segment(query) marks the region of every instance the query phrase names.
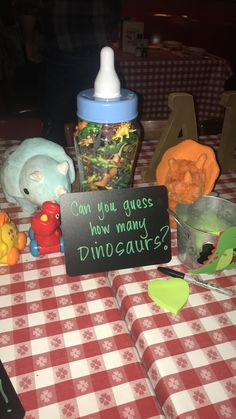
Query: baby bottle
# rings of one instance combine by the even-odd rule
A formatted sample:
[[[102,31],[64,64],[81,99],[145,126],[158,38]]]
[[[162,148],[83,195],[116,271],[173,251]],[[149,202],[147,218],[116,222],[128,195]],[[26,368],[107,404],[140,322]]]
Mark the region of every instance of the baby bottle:
[[[140,137],[140,128],[137,118],[137,95],[133,92],[129,90],[120,88],[120,82],[114,67],[114,51],[109,47],[105,47],[101,50],[100,57],[100,69],[95,80],[94,89],[88,89],[79,93],[77,97],[77,109],[78,123],[75,130],[74,139],[76,154],[78,163],[80,191],[87,191],[108,190],[120,188],[127,188],[132,186],[134,172]]]

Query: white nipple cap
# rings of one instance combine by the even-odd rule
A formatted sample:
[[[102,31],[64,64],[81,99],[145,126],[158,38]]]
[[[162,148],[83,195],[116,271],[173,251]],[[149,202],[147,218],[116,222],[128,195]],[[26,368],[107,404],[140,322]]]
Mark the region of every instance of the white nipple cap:
[[[107,99],[111,99],[120,97],[120,81],[116,73],[114,66],[114,52],[112,48],[108,47],[103,47],[100,53],[100,68],[94,83],[94,96],[98,98]]]

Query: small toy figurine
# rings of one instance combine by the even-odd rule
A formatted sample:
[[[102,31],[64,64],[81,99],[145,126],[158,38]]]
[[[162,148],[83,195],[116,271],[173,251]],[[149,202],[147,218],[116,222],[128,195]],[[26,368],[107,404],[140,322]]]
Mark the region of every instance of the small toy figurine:
[[[200,274],[205,273],[210,274],[214,274],[225,269],[228,270],[232,269],[236,267],[235,256],[236,258],[236,226],[225,229],[226,230],[222,231],[217,239],[214,249],[211,254],[201,267],[197,269],[191,269],[190,272],[196,274]]]
[[[159,164],[156,169],[156,180],[158,185],[164,185],[167,187],[168,193],[169,208],[174,211],[178,203],[185,204],[190,204],[194,202],[202,196],[208,194],[213,190],[215,182],[219,174],[219,168],[214,151],[211,147],[203,145],[191,139],[187,139],[168,149],[164,154]],[[171,216],[171,226],[175,228],[176,224]]]
[[[43,138],[30,138],[25,140],[18,146],[9,148],[3,156],[3,164],[1,170],[1,183],[5,197],[10,202],[16,203],[22,207],[23,211],[33,214],[45,201],[54,200],[59,202],[60,196],[65,193],[71,192],[71,185],[75,179],[75,173],[73,161],[66,153],[64,149],[59,145]]]
[[[18,232],[16,225],[12,222],[6,212],[0,212],[0,263],[10,265],[14,265],[18,262],[20,254],[20,250],[22,250],[25,248],[27,239],[26,234],[22,232]]]
[[[30,251],[33,256],[37,256],[50,253],[57,252],[64,252],[64,242],[61,231],[60,226],[60,208],[59,204],[54,201],[45,201],[42,206],[41,212],[34,215],[29,232],[29,236],[31,240],[30,245]]]

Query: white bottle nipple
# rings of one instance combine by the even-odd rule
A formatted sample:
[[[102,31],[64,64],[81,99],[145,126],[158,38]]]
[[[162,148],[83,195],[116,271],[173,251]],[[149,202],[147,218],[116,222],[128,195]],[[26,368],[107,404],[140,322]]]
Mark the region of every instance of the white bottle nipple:
[[[114,66],[114,52],[112,48],[108,47],[103,47],[100,53],[100,68],[94,83],[94,96],[99,98],[108,99],[116,98],[120,97],[120,81],[116,73]]]

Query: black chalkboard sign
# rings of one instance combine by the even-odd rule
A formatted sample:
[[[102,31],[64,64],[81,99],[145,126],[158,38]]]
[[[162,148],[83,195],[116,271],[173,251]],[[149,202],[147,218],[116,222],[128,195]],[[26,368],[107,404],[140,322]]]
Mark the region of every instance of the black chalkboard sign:
[[[9,378],[5,370],[1,361],[0,362],[0,419],[19,419],[24,418],[25,412],[23,407],[19,399]]]
[[[167,189],[163,186],[146,187],[94,192],[81,192],[62,195],[60,203],[61,211],[62,226],[65,248],[66,271],[70,275],[74,275],[101,272],[117,269],[168,262],[171,258],[171,249],[169,219],[167,211]]]

